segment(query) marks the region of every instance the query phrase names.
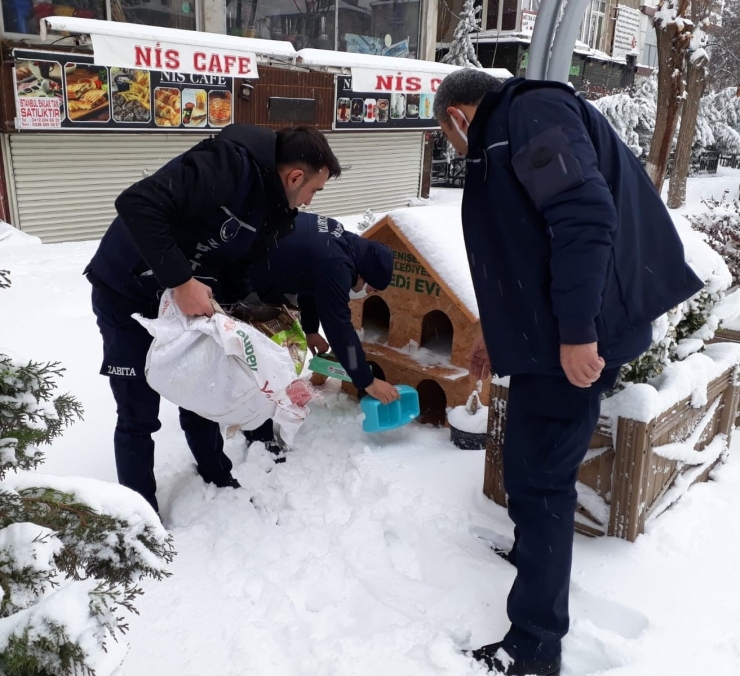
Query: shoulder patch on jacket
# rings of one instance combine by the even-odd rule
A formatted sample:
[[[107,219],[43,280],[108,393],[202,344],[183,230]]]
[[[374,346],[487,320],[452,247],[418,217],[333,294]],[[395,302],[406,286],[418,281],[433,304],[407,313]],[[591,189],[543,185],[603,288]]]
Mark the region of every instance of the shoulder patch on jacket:
[[[582,171],[572,143],[563,129],[559,126],[550,128],[532,138],[511,160],[517,176],[538,208],[550,199],[568,190],[582,185],[584,181]]]

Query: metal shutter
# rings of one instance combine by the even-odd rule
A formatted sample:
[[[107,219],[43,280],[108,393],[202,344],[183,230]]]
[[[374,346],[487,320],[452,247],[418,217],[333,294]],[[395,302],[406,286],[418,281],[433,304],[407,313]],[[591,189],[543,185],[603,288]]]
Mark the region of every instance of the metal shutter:
[[[9,136],[9,182],[13,207],[14,224],[23,231],[39,237],[46,242],[95,239],[103,235],[115,215],[114,202],[120,192],[140,179],[147,172],[153,172],[174,157],[188,149],[207,136],[186,134],[75,134],[58,133],[54,134],[14,134]]]
[[[381,132],[347,133],[328,133],[328,139],[343,168],[342,177],[328,182],[324,190],[316,196],[310,207],[310,211],[330,216],[348,215],[362,213],[368,208],[377,212],[408,206],[409,200],[418,196],[420,183],[424,134],[417,132]]]
[[[14,224],[22,230],[49,242],[94,239],[101,237],[115,215],[114,202],[121,191],[207,136],[184,134],[56,134],[9,134],[9,181]],[[406,206],[419,192],[423,145],[423,132],[373,132],[369,133],[334,133],[327,136],[343,167],[342,178],[331,181],[311,206],[311,211],[328,215],[344,215],[361,213],[368,209],[383,211]]]

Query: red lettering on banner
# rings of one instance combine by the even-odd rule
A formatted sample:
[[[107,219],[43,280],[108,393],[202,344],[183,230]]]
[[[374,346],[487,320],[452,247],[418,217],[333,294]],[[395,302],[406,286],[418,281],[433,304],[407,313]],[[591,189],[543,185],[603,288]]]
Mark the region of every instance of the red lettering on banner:
[[[220,58],[218,54],[212,54],[211,57],[208,69],[208,73],[224,73],[221,63]]]
[[[239,57],[238,61],[239,63],[239,71],[238,71],[240,75],[246,75],[252,73],[251,62],[251,57]]]
[[[151,47],[143,47],[136,45],[134,46],[135,62],[136,67],[151,67]]]
[[[225,55],[224,58],[224,68],[226,74],[230,74],[232,68],[236,65],[237,59],[234,55]]]
[[[433,78],[431,81],[431,91],[432,93],[436,93],[440,84],[441,84],[442,80],[439,78]]]
[[[376,82],[375,91],[392,91],[393,87],[393,76],[386,76],[376,75]]]
[[[395,91],[403,91],[403,78],[401,74],[398,74],[395,79]]]
[[[206,58],[206,54],[199,52],[194,53],[193,61],[194,69],[198,72],[204,72],[207,70],[205,62]]]
[[[165,68],[169,70],[176,70],[180,68],[180,56],[178,51],[174,49],[168,49],[165,53]]]
[[[420,91],[422,88],[422,82],[420,77],[408,77],[406,80],[406,90],[412,92]]]
[[[158,70],[162,68],[162,51],[161,47],[157,46],[154,51],[156,59],[155,60],[155,66]]]

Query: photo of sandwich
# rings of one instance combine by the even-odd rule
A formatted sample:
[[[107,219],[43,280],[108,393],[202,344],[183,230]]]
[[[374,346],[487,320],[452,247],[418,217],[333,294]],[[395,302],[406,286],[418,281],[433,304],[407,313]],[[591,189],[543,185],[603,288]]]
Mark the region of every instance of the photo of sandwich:
[[[83,121],[88,122],[109,122],[110,116],[109,81],[107,68],[88,64],[67,64],[65,71],[67,107],[69,120],[73,122]]]
[[[206,90],[196,89],[182,89],[182,124],[186,127],[202,127],[206,125],[208,120],[208,96]]]

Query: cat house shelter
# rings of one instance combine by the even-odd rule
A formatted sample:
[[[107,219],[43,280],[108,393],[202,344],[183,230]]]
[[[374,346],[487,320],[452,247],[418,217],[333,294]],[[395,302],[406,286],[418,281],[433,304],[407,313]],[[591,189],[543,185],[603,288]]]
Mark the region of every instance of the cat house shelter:
[[[378,377],[394,384],[408,384],[418,389],[422,423],[445,425],[447,408],[464,405],[478,384],[469,376],[467,354],[479,330],[480,322],[459,219],[459,205],[428,208],[411,208],[394,211],[363,233],[363,237],[388,245],[393,250],[394,268],[392,282],[388,289],[351,302],[353,323],[359,332],[368,361]],[[481,400],[487,404],[489,383],[482,383]],[[352,391],[351,385],[345,384],[345,389]]]

